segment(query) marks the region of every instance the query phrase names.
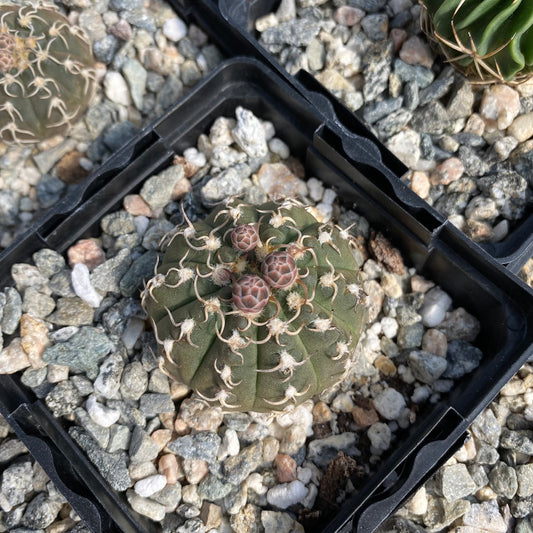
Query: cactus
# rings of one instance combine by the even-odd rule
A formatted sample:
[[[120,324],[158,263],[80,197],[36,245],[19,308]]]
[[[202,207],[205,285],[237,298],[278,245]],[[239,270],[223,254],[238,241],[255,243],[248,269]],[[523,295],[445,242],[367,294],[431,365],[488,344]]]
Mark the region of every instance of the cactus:
[[[66,131],[83,113],[91,100],[95,87],[95,71],[90,42],[80,27],[74,26],[53,6],[38,2],[21,1],[16,4],[0,4],[0,136],[5,142],[32,143]]]
[[[486,83],[495,81],[513,83],[519,83],[530,77],[533,72],[533,11],[530,0],[420,0],[422,7],[422,26],[429,39],[436,43],[448,61],[472,81]]]
[[[327,389],[342,379],[366,321],[366,309],[359,279],[358,266],[352,250],[353,242],[349,232],[332,225],[319,223],[300,203],[291,200],[280,204],[272,202],[257,206],[232,198],[215,209],[205,220],[186,224],[169,236],[164,255],[155,275],[147,284],[142,295],[143,306],[151,321],[160,351],[161,368],[172,378],[189,386],[200,398],[225,410],[272,412],[290,408]]]

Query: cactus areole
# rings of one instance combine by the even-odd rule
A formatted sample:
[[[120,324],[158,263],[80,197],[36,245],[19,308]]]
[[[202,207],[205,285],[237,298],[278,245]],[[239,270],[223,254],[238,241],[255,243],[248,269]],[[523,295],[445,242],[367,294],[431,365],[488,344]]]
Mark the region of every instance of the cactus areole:
[[[353,242],[348,232],[330,224],[322,224],[300,204],[294,201],[255,206],[233,198],[217,208],[205,219],[178,229],[171,236],[156,274],[147,284],[142,296],[143,305],[151,321],[160,350],[161,367],[171,377],[189,386],[200,398],[227,411],[279,411],[293,407],[331,387],[342,379],[366,321],[367,314],[359,278],[359,269],[352,250]]]
[[[90,41],[81,28],[72,25],[53,5],[38,1],[22,1],[15,4],[0,4],[0,136],[5,142],[32,143],[66,131],[85,111],[95,90],[95,70]]]
[[[497,82],[520,83],[533,76],[533,10],[531,0],[419,0],[422,7],[422,26],[429,39],[436,43],[449,62],[472,81],[483,83]]]

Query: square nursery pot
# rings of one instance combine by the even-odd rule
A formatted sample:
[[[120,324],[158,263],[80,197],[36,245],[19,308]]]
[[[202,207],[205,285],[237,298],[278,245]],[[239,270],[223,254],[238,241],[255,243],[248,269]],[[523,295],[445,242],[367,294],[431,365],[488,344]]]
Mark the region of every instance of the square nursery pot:
[[[316,176],[335,190],[347,207],[354,204],[375,230],[381,231],[398,247],[407,263],[422,275],[438,284],[461,306],[479,319],[481,328],[477,343],[484,355],[479,368],[457,380],[452,391],[436,404],[429,404],[420,411],[415,425],[400,433],[393,452],[387,456],[359,492],[346,501],[338,512],[321,530],[325,533],[348,531],[371,532],[380,524],[464,442],[466,429],[533,352],[533,291],[446,221],[437,225],[432,218],[427,225],[375,184],[372,161],[352,166],[329,140],[339,139],[322,115],[291,86],[258,61],[238,58],[226,62],[156,122],[144,129],[63,203],[54,209],[0,257],[2,288],[11,283],[9,275],[12,264],[31,261],[32,254],[42,248],[49,248],[63,254],[79,239],[98,235],[101,217],[119,208],[125,195],[138,192],[146,179],[170,165],[175,155],[194,145],[199,134],[206,132],[217,116],[230,116],[239,105],[252,110],[256,116],[272,121],[279,135],[304,164],[309,175]],[[114,491],[69,435],[67,423],[54,418],[43,401],[21,383],[19,374],[0,376],[0,411],[90,529],[95,532],[158,532],[159,525],[133,512],[122,495]]]
[[[436,223],[442,223],[445,217],[410,189],[401,179],[408,169],[367,127],[359,116],[348,108],[308,72],[301,70],[293,76],[283,67],[276,57],[260,45],[254,24],[257,19],[275,11],[281,0],[169,0],[180,15],[203,28],[229,57],[237,55],[248,55],[262,61],[285,79],[319,111],[330,128],[339,135],[338,146],[352,164],[358,165],[365,162],[361,158],[364,153],[365,160],[372,159],[377,173],[372,179],[408,211],[424,223],[431,219]],[[529,201],[525,213],[505,238],[498,242],[478,243],[482,248],[503,265],[516,274],[533,254],[533,206]],[[354,137],[359,139],[354,143]],[[367,139],[362,143],[361,138]]]

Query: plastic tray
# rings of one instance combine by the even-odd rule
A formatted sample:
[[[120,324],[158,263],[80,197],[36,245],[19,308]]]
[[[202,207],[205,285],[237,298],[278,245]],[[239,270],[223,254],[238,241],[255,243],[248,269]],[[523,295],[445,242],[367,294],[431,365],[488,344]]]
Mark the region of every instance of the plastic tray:
[[[341,143],[346,155],[355,163],[359,163],[357,157],[361,150],[354,152],[351,148],[353,134],[364,137],[370,141],[365,149],[375,158],[375,166],[390,182],[390,186],[394,191],[395,198],[413,212],[442,221],[444,217],[426,202],[413,193],[407,185],[400,181],[407,169],[366,127],[361,119],[336,98],[310,74],[302,70],[292,77],[273,55],[266,51],[258,42],[254,28],[255,19],[276,10],[281,0],[170,0],[171,4],[187,19],[196,23],[206,31],[229,56],[246,54],[259,59],[288,81],[325,116],[333,130],[341,134],[342,139]],[[480,243],[479,245],[499,262],[516,274],[533,254],[533,213],[530,206],[526,215],[514,228],[505,239],[497,243]]]
[[[30,261],[32,253],[44,246],[63,253],[79,239],[97,235],[101,217],[120,207],[123,196],[139,190],[144,180],[169,165],[175,154],[194,144],[198,135],[208,129],[217,116],[232,114],[237,105],[248,107],[258,116],[273,122],[279,135],[306,166],[307,174],[316,176],[335,189],[347,205],[357,204],[357,210],[367,218],[374,229],[382,231],[401,251],[405,260],[421,274],[437,283],[482,323],[478,346],[485,352],[482,365],[473,373],[460,380],[446,399],[421,411],[417,423],[399,438],[392,453],[358,493],[344,504],[337,515],[320,530],[325,533],[350,531],[372,532],[463,442],[468,426],[533,352],[533,291],[446,222],[436,227],[424,225],[375,185],[366,172],[372,170],[369,163],[357,167],[348,163],[327,140],[335,135],[314,108],[290,86],[261,63],[254,60],[236,58],[223,64],[159,120],[141,132],[89,180],[89,185],[73,193],[72,204],[61,203],[20,240],[0,256],[2,286],[7,285],[11,264]],[[113,491],[69,436],[64,423],[55,419],[42,402],[14,376],[0,376],[0,410],[19,436],[93,532],[156,533],[159,526],[131,510],[123,496]]]

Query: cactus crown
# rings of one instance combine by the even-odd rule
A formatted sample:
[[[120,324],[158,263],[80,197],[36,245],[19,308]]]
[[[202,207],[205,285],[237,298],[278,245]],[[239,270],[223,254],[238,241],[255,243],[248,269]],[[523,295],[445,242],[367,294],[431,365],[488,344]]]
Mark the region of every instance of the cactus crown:
[[[499,81],[519,83],[532,76],[533,72],[533,13],[530,0],[420,0],[422,7],[422,25],[425,32],[431,40],[437,44],[448,61],[472,81],[486,83]]]
[[[31,143],[66,131],[83,113],[91,100],[95,87],[95,71],[90,42],[80,27],[72,26],[54,6],[38,2],[23,1],[16,4],[0,4],[0,136],[6,142]]]
[[[321,224],[296,200],[254,206],[237,199],[231,199],[216,209],[205,219],[179,229],[171,236],[161,264],[143,292],[142,303],[151,321],[160,349],[162,369],[171,377],[191,387],[199,397],[226,410],[270,412],[282,410],[298,404],[342,380],[347,362],[357,343],[366,319],[366,310],[350,235],[333,225]]]

